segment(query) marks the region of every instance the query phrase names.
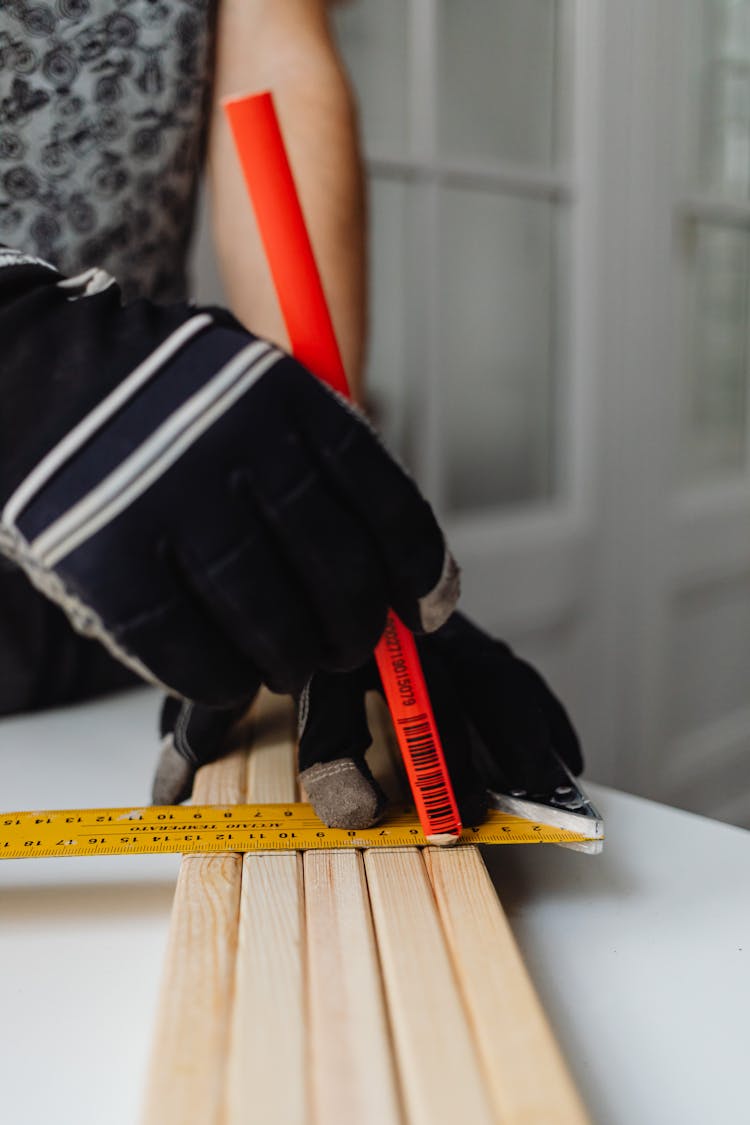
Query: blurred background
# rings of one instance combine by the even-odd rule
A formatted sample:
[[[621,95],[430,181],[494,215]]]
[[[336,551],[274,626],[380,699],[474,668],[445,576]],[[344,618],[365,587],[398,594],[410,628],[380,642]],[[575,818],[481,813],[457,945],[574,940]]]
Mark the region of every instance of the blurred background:
[[[464,609],[540,667],[565,702],[581,732],[591,778],[750,828],[750,2],[731,0],[354,0],[336,10],[337,32],[359,99],[370,191],[372,325],[368,382],[387,441],[412,468],[443,519],[464,573]],[[204,222],[196,243],[194,273],[200,299],[221,298]]]

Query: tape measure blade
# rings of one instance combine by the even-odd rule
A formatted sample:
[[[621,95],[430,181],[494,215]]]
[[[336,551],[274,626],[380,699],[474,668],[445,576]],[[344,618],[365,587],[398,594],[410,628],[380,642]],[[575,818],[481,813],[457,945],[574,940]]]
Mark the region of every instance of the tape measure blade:
[[[0,858],[42,858],[56,856],[177,853],[274,851],[331,848],[425,847],[428,842],[412,806],[395,807],[382,824],[367,830],[330,829],[321,822],[308,804],[260,804],[225,806],[170,806],[146,808],[35,811],[0,814]],[[587,842],[585,836],[492,810],[485,824],[465,830],[460,842],[479,844]]]

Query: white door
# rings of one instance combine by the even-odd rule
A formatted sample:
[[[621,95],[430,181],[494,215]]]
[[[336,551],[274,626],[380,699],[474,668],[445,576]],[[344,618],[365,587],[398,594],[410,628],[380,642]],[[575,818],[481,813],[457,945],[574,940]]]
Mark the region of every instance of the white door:
[[[596,14],[593,6],[555,0],[355,0],[336,15],[340,41],[359,94],[370,182],[373,317],[369,382],[385,435],[411,466],[442,517],[464,572],[464,608],[541,667],[569,707],[584,738],[592,777],[613,778],[616,747],[611,737],[600,613],[597,608],[597,373],[589,322],[597,286],[595,266]]]
[[[465,607],[539,665],[569,706],[583,737],[591,776],[750,825],[750,470],[748,460],[748,362],[750,270],[750,5],[742,0],[355,0],[336,15],[341,42],[359,91],[371,188],[374,317],[370,377],[386,434],[413,468],[442,515],[465,573]]]
[[[633,0],[626,5],[609,0],[601,24],[600,77],[598,274],[602,299],[597,322],[602,378],[602,583],[606,629],[602,657],[610,668],[609,693],[619,783],[666,801],[750,826],[750,466],[748,462],[748,342],[750,221],[747,164],[738,181],[738,169],[750,146],[748,2],[732,0]]]
[[[665,752],[652,779],[653,788],[667,800],[750,827],[750,337],[750,4],[745,0],[694,0],[687,6],[671,0],[662,20],[661,42],[674,51],[673,99],[664,116],[660,150],[671,158],[668,173],[671,245],[670,276],[675,301],[672,405],[676,404],[665,538],[663,637],[661,644],[665,683],[660,712],[653,714],[653,731],[662,730]]]
[[[590,777],[750,826],[750,0],[352,0],[335,8],[339,39],[359,94],[370,185],[373,320],[369,380],[387,439],[411,466],[440,512],[464,568],[465,609],[539,666],[569,707],[583,738]],[[205,300],[219,296],[204,227],[198,246],[198,295]]]

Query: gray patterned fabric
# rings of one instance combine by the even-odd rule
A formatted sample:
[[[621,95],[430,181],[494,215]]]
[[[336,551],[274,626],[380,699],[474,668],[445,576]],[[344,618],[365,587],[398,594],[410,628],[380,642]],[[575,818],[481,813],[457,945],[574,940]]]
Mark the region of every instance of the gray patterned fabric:
[[[212,63],[214,0],[2,0],[0,7],[0,242],[41,256],[69,275],[91,266],[103,266],[120,281],[126,299],[139,295],[166,302],[186,295],[185,261],[191,230],[197,180],[203,155]]]
[[[211,79],[215,0],[0,0],[0,243],[40,256],[72,276],[91,266],[102,266],[119,279],[125,297],[145,296],[164,302],[186,295],[185,261],[192,223],[197,178],[202,161]],[[73,632],[63,613],[30,585],[23,572],[0,565],[0,713],[55,705],[125,686],[134,675],[114,661],[100,645]]]

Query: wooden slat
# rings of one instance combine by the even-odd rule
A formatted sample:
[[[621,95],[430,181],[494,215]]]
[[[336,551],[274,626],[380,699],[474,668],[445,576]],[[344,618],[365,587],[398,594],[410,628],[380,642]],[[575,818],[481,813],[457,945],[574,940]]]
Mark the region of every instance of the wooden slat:
[[[304,861],[307,937],[309,1018],[308,1025],[313,1120],[319,1125],[399,1125],[402,1119],[377,955],[361,856],[354,852],[335,850],[305,852]]]
[[[276,1121],[291,1125],[302,1125],[309,1120],[305,1070],[305,1028],[303,958],[303,906],[301,856],[295,853],[267,853],[247,855],[243,865],[237,967],[228,1060],[225,1125]]]
[[[458,849],[370,850],[363,859],[355,852],[262,853],[184,858],[178,879],[144,1125],[170,1125],[194,1120],[211,1125],[234,1125],[268,1118],[290,1125],[391,1125],[455,1125],[456,1120],[509,1125],[584,1125],[587,1119],[551,1034],[478,851],[468,847]],[[264,692],[239,740],[254,742],[245,793],[246,754],[240,751],[198,772],[194,798],[201,803],[270,802],[296,800],[293,720],[288,702]],[[385,715],[376,707],[373,763],[395,796]]]
[[[289,697],[272,694],[263,689],[251,713],[249,736],[246,743],[252,747],[248,764],[247,800],[262,803],[293,802],[297,800],[296,733],[293,709]]]
[[[316,1125],[337,1125],[355,1121],[360,1125],[398,1124],[402,1118],[376,945],[361,856],[353,853],[309,851],[304,856],[306,917],[307,921],[308,1041],[311,1111]],[[368,713],[373,719],[374,745],[368,756],[371,769],[387,793],[396,798],[398,791],[388,739],[388,726],[381,720],[385,702],[369,700]]]
[[[500,1120],[509,1125],[541,1125],[554,1121],[556,1125],[582,1125],[588,1120],[528,975],[478,848],[426,848],[422,853],[437,901],[441,920],[494,1109]],[[387,709],[379,703],[368,709],[381,759],[386,748],[393,754],[393,736]]]
[[[200,768],[195,775],[192,800],[194,804],[234,804],[243,801],[247,783],[247,752],[245,748],[237,748],[224,757]]]
[[[567,1070],[520,955],[511,930],[479,852],[474,846],[448,849],[426,848],[425,858],[462,994],[472,1022],[476,1043],[497,1114],[502,1122],[512,1125],[584,1125],[588,1119]]]
[[[365,853],[365,865],[405,1106],[410,1125],[454,1125],[462,1120],[481,1125],[495,1121],[442,931],[440,921],[422,857],[417,849],[372,849]]]
[[[235,961],[241,864],[238,856],[189,856],[183,860],[178,878],[168,942],[143,1120],[146,1125],[179,1125],[192,1120],[218,1124],[224,1084],[224,1061],[227,1053],[228,1025]]]
[[[366,704],[367,722],[373,738],[372,745],[367,753],[367,759],[370,770],[390,801],[396,802],[409,799],[409,788],[404,765],[385,699],[379,693],[371,692],[367,694]]]
[[[309,1120],[305,1050],[304,921],[301,856],[296,852],[246,853],[243,863],[238,952],[227,1077],[225,1125],[241,1125],[248,1122],[277,1121],[289,1125],[305,1125]],[[297,795],[293,717],[288,699],[263,692],[251,714],[251,751],[249,760],[247,800],[262,803],[294,801]]]
[[[191,855],[183,858],[176,888],[142,1120],[145,1125],[183,1125],[187,1121],[201,1121],[202,1125],[219,1125],[223,1096],[236,952],[242,865],[240,855]],[[246,757],[239,749],[221,760],[201,768],[195,777],[194,794],[195,803],[237,803],[245,798]]]

